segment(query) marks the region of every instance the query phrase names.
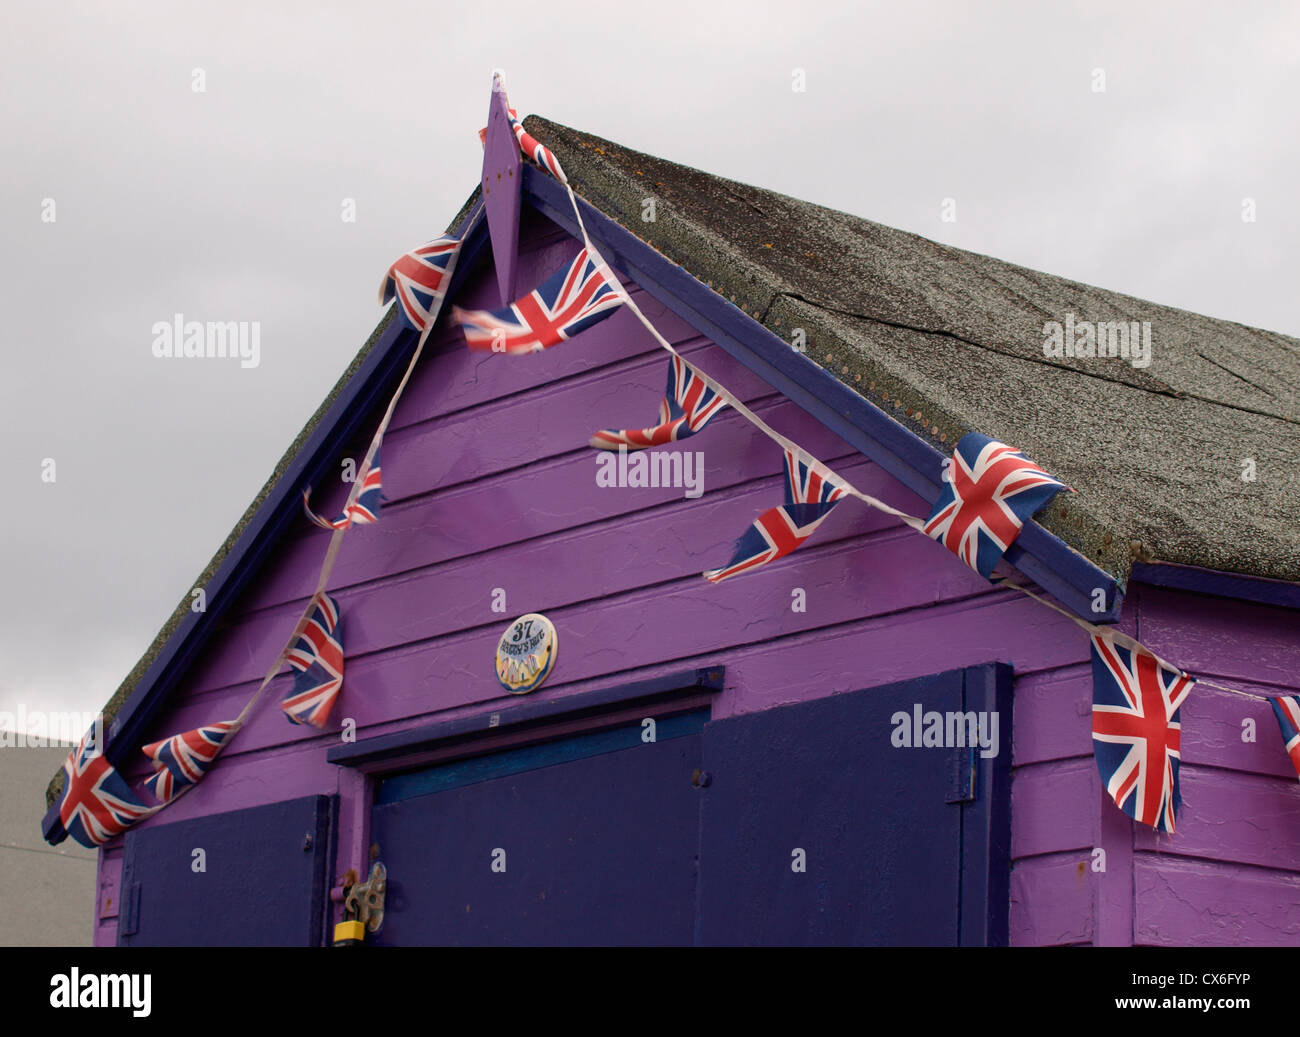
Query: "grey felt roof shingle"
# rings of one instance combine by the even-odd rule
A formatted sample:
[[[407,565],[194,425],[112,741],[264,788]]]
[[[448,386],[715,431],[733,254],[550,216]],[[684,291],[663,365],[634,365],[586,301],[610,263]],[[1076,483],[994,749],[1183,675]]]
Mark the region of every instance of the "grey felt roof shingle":
[[[809,358],[946,453],[971,428],[1013,444],[1074,487],[1037,516],[1043,526],[1123,581],[1136,557],[1292,581],[1300,579],[1300,339],[1197,315],[1031,270],[647,155],[535,116],[524,121],[529,132],[554,150],[579,195],[783,337],[804,328]],[[1150,321],[1153,361],[1142,370],[1119,358],[1053,359],[1043,356],[1044,321],[1065,321],[1068,312],[1081,321]],[[292,446],[195,585],[202,586],[224,561],[237,538],[380,336],[389,312]],[[189,610],[188,594],[104,709],[108,719],[119,710]],[[656,198],[656,221],[642,221],[642,202]],[[1255,481],[1241,479],[1245,460],[1255,461]],[[477,198],[477,190],[450,226],[457,226]],[[47,794],[52,802],[62,781],[61,771]]]
[[[1294,581],[1300,574],[1300,340],[1179,310],[1019,267],[772,192],[705,174],[533,116],[524,126],[556,153],[576,192],[784,338],[804,328],[809,358],[945,452],[972,428],[1015,445],[1077,490],[1038,514],[1041,524],[1123,582],[1135,557]],[[1065,322],[1069,313],[1078,321],[1150,322],[1151,362],[1143,369],[1119,357],[1053,358],[1044,355],[1045,322]],[[654,222],[641,219],[645,198],[656,198]],[[1241,478],[1252,459],[1255,479]]]

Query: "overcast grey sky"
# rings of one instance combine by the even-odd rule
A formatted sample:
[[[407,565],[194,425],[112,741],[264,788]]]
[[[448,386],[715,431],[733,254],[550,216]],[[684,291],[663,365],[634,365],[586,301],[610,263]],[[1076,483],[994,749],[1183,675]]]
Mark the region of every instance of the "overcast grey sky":
[[[5,316],[0,430],[11,453],[9,531],[0,543],[0,709],[98,710],[142,653],[378,319],[375,288],[391,260],[445,227],[476,183],[492,68],[505,69],[513,105],[641,150],[1020,264],[1210,315],[1300,336],[1299,258],[1300,4],[723,2],[662,0],[654,5],[244,2],[75,4],[57,1],[0,10],[0,141],[0,298]],[[179,312],[194,320],[261,321],[261,363],[173,362],[152,356],[153,324]],[[42,459],[56,459],[56,482],[42,482]],[[955,199],[957,222],[941,221],[943,199]],[[356,222],[340,219],[346,198],[356,199]],[[1255,199],[1257,220],[1242,222],[1245,198]],[[806,92],[792,90],[794,69],[805,70]]]

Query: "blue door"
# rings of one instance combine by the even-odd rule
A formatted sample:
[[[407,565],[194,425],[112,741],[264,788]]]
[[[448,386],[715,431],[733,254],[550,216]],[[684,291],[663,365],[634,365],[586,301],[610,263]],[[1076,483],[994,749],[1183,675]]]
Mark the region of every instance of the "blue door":
[[[997,680],[991,669],[977,667],[716,721],[704,733],[704,767],[711,781],[701,802],[701,878],[698,939],[701,944],[793,946],[930,946],[1005,942],[1006,882],[1005,816],[996,816],[994,858],[991,862],[986,827],[991,804],[1006,802],[1007,784],[995,761],[966,746],[895,746],[896,716],[939,715],[997,712]],[[1003,708],[998,723],[999,756],[1010,753],[1010,713]],[[989,904],[989,866],[993,866],[993,903]]]
[[[699,834],[699,791],[693,781],[699,769],[705,710],[658,720],[654,742],[643,741],[643,727],[638,723],[403,774],[382,782],[376,793],[371,836],[389,873],[384,925],[374,941],[382,945],[668,945],[692,943]]]
[[[992,664],[712,721],[707,708],[659,720],[656,742],[646,743],[639,723],[471,757],[388,778],[377,789],[371,833],[390,876],[385,922],[375,941],[387,945],[945,945],[1005,943],[1007,922],[1010,724],[1009,669]],[[896,716],[997,714],[997,755],[969,745],[895,746]]]

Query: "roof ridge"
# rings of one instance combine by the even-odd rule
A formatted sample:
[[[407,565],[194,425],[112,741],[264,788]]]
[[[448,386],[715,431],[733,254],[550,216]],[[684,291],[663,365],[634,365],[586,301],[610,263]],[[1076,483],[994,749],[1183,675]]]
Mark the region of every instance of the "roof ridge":
[[[546,137],[549,131],[556,131],[563,142],[558,148],[567,152],[571,146],[596,152],[607,157],[609,149],[641,159],[646,163],[668,166],[702,178],[731,190],[739,188],[831,216],[911,241],[934,247],[949,257],[972,259],[1040,277],[1046,277],[1059,283],[1173,313],[1192,315],[1203,320],[1268,336],[1300,351],[1300,337],[1226,318],[1216,317],[1138,296],[1120,290],[1045,272],[1022,264],[940,241],[917,232],[891,226],[845,210],[809,201],[772,189],[739,181],[671,160],[652,155],[554,121],[533,113],[523,120],[526,130],[550,148]],[[751,201],[738,194],[740,200],[752,206]]]

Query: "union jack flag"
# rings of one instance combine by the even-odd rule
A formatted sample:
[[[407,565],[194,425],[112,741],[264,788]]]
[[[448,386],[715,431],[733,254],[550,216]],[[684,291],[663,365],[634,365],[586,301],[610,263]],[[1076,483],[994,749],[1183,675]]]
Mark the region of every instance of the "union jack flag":
[[[660,402],[658,426],[641,430],[603,430],[596,433],[589,442],[596,449],[616,450],[622,445],[631,450],[643,449],[681,440],[694,435],[728,404],[707,386],[703,378],[679,356],[673,355],[669,361],[665,398]]]
[[[568,182],[554,154],[547,148],[525,131],[515,109],[508,109],[511,125],[519,144],[522,153],[544,168],[560,181]]]
[[[1095,756],[1102,782],[1111,798],[1125,814],[1156,829],[1174,833],[1176,813],[1181,801],[1179,786],[1180,746],[1180,707],[1196,682],[1184,672],[1165,666],[1144,648],[1123,648],[1105,631],[1091,634],[1093,682],[1092,732]]]
[[[733,557],[727,566],[702,573],[708,580],[715,583],[790,554],[812,534],[848,490],[833,480],[815,462],[811,463],[798,453],[787,449],[785,453],[786,504],[763,512],[737,542]]]
[[[199,782],[211,767],[217,756],[239,729],[239,723],[233,722],[222,722],[185,732],[143,747],[144,754],[153,760],[156,771],[145,783],[155,798],[164,803],[171,801],[181,789]]]
[[[1271,706],[1279,724],[1284,745],[1298,777],[1300,777],[1300,698],[1292,696],[1284,696],[1271,700]]]
[[[313,512],[309,507],[310,486],[303,491],[303,506],[308,518],[322,528],[330,530],[346,529],[353,525],[377,523],[381,507],[382,497],[380,455],[380,448],[376,448],[369,468],[361,480],[360,491],[352,504],[346,505],[343,513],[335,520],[328,520]]]
[[[987,579],[1020,532],[1025,522],[1065,486],[1014,448],[973,431],[962,437],[946,470],[943,487],[924,526],[924,533],[944,544],[954,554]]]
[[[81,845],[92,848],[102,845],[123,832],[137,821],[153,813],[153,809],[144,805],[129,788],[126,781],[112,766],[101,750],[97,730],[102,729],[102,717],[85,735],[77,747],[69,755],[64,765],[65,781],[59,804],[60,819],[65,831]]]
[[[389,267],[380,288],[380,304],[385,305],[396,296],[398,303],[398,312],[403,321],[416,331],[424,332],[447,288],[447,272],[450,263],[460,247],[460,240],[444,235],[405,254]]]
[[[540,351],[572,337],[609,316],[624,300],[584,247],[567,267],[557,272],[536,289],[507,307],[489,311],[469,311],[453,306],[453,318],[462,326],[468,346],[473,349],[518,354]]]
[[[321,593],[317,598],[306,626],[286,658],[290,665],[297,672],[292,690],[280,705],[292,723],[324,728],[340,691],[343,679],[344,659],[340,614],[337,602],[327,594]]]

